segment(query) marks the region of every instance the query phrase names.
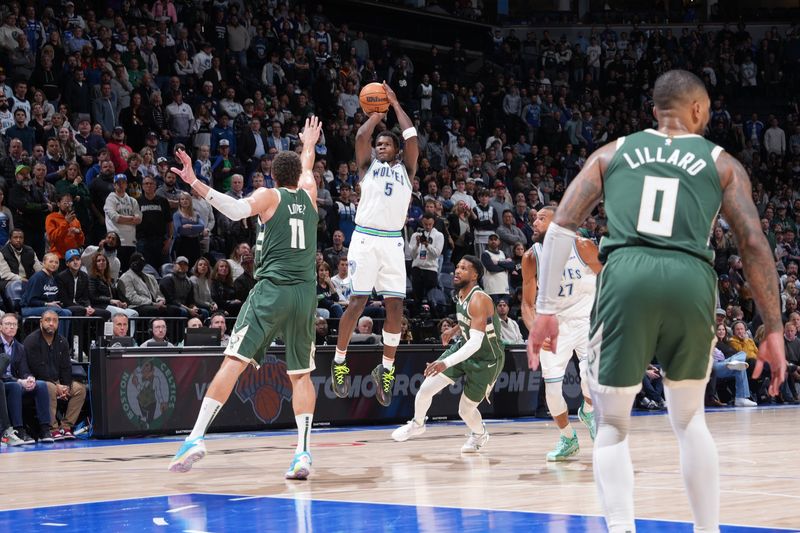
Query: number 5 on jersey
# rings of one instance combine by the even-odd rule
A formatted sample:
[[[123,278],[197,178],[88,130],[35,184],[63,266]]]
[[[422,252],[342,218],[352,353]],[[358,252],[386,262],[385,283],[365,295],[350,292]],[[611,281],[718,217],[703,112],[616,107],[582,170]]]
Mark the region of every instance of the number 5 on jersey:
[[[289,219],[289,223],[291,228],[291,242],[290,244],[291,248],[300,249],[305,249],[306,247],[305,243],[304,222],[302,219]]]

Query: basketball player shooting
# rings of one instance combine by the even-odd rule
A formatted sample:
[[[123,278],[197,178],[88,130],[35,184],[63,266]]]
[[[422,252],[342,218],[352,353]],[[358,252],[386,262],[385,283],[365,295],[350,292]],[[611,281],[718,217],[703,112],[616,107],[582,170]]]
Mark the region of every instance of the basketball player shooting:
[[[410,177],[415,175],[419,150],[416,130],[410,118],[401,107],[393,90],[384,82],[383,87],[400,125],[404,142],[402,152],[399,137],[387,130],[380,132],[375,140],[373,159],[372,135],[377,125],[386,117],[386,113],[371,113],[356,135],[356,155],[361,191],[361,199],[355,219],[356,224],[348,254],[348,269],[352,287],[350,302],[341,319],[335,357],[331,367],[333,389],[337,396],[343,398],[348,395],[350,384],[350,371],[346,361],[347,348],[357,322],[373,290],[385,299],[386,319],[382,333],[384,349],[382,362],[371,372],[376,384],[376,399],[384,406],[390,405],[395,372],[394,361],[400,339],[403,302],[406,292],[406,278],[404,248],[402,233],[412,192]]]
[[[188,472],[194,463],[206,455],[204,437],[215,417],[229,397],[239,377],[251,363],[258,369],[257,361],[277,335],[286,340],[286,366],[292,388],[292,404],[298,429],[298,440],[293,461],[284,476],[288,479],[305,479],[310,475],[312,462],[309,450],[310,433],[315,405],[315,391],[309,374],[314,370],[315,339],[314,324],[316,305],[316,280],[313,267],[317,246],[317,188],[312,172],[315,156],[315,147],[322,127],[316,117],[310,117],[299,137],[303,145],[302,156],[290,151],[283,151],[276,156],[273,165],[273,175],[278,188],[260,188],[249,197],[238,200],[212,189],[196,178],[190,156],[181,150],[176,153],[183,167],[171,169],[221,213],[233,220],[259,215],[260,225],[255,248],[255,285],[245,301],[234,325],[222,364],[208,388],[192,431],[175,455],[168,468],[174,472]]]

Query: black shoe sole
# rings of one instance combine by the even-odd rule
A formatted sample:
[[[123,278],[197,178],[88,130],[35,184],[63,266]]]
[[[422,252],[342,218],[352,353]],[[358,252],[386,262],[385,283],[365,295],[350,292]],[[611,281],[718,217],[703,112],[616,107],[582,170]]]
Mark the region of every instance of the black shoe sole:
[[[387,407],[391,404],[392,399],[392,395],[390,393],[387,398],[387,396],[384,392],[382,383],[382,379],[383,369],[382,365],[378,365],[372,372],[371,375],[375,383],[376,389],[376,399],[382,406]]]

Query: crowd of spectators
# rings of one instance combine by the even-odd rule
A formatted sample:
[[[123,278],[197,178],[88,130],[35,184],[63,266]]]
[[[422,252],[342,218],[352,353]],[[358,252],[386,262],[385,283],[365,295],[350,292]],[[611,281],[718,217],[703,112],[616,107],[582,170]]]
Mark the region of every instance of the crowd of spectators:
[[[405,230],[408,281],[407,338],[413,339],[415,321],[451,314],[452,267],[464,254],[478,254],[486,268],[485,288],[503,308],[504,332],[517,343],[525,334],[507,323],[519,318],[522,254],[532,243],[532,222],[538,208],[557,204],[593,149],[624,135],[654,127],[652,93],[654,78],[671,67],[695,71],[705,82],[714,102],[707,136],[740,159],[751,175],[764,231],[776,253],[787,323],[797,308],[800,206],[800,124],[795,96],[800,88],[800,31],[774,28],[754,37],[743,23],[711,31],[702,26],[655,29],[585,28],[574,40],[547,30],[494,32],[491,52],[472,66],[461,42],[416,55],[381,37],[354,30],[320,3],[308,7],[292,2],[187,2],[130,0],[98,11],[70,0],[55,8],[9,2],[0,6],[0,276],[4,309],[35,317],[48,308],[61,315],[179,317],[207,320],[215,313],[234,318],[253,284],[253,250],[258,220],[232,221],[214,210],[170,171],[176,147],[193,154],[198,179],[238,199],[261,187],[273,187],[272,158],[282,150],[299,150],[298,128],[310,113],[320,116],[324,125],[314,168],[320,214],[317,263],[319,316],[336,319],[348,304],[347,251],[361,194],[354,159],[354,134],[366,118],[357,101],[361,86],[386,79],[417,125],[421,153]],[[726,221],[720,216],[712,237],[726,327],[743,318],[746,338],[755,337],[760,322]],[[608,231],[602,203],[580,228],[582,236],[598,241]],[[384,315],[378,296],[364,310],[374,320]],[[398,128],[391,114],[380,128]],[[789,350],[790,363],[797,364],[800,350]],[[787,386],[785,400],[794,400],[796,390]]]

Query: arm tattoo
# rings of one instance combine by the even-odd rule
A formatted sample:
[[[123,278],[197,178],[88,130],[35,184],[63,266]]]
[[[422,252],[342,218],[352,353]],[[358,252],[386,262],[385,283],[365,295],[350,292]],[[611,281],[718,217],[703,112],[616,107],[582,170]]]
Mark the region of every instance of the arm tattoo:
[[[582,170],[568,188],[557,210],[554,220],[560,226],[573,230],[577,230],[578,226],[590,215],[592,210],[601,200],[603,192],[601,162],[603,157],[613,155],[616,146],[612,143],[592,154]]]
[[[723,192],[723,211],[732,228],[739,246],[747,281],[752,288],[753,296],[761,315],[767,332],[783,331],[782,325],[775,262],[767,241],[761,230],[760,220],[752,199],[750,181],[744,169],[728,155],[725,161],[732,165],[730,182]]]

